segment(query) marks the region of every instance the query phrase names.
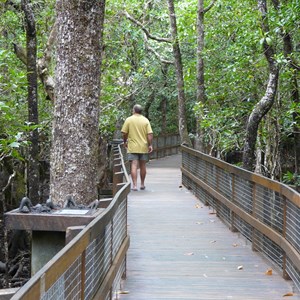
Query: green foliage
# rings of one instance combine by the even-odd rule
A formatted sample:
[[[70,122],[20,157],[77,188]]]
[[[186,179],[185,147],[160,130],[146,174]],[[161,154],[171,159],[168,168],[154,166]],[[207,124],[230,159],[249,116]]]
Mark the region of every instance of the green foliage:
[[[188,129],[191,134],[195,134],[197,118],[204,131],[206,143],[212,145],[217,152],[222,154],[234,150],[242,150],[246,122],[254,106],[264,94],[268,77],[268,65],[263,54],[262,41],[276,48],[275,58],[280,67],[280,84],[277,97],[277,108],[269,113],[277,116],[281,135],[281,141],[289,140],[293,133],[295,122],[294,115],[300,112],[299,103],[294,103],[291,94],[293,77],[299,82],[299,73],[291,67],[291,61],[299,65],[300,57],[299,45],[300,41],[300,2],[296,0],[282,2],[279,10],[274,9],[270,2],[268,18],[271,30],[264,35],[260,28],[261,19],[257,7],[257,1],[217,1],[210,11],[205,14],[205,48],[202,54],[205,66],[205,85],[206,99],[205,103],[196,103],[196,64],[197,34],[196,30],[197,8],[197,0],[175,1],[179,40],[184,68],[184,80]],[[163,116],[162,101],[167,100],[167,133],[173,133],[178,131],[176,75],[174,66],[169,65],[165,75],[162,71],[164,66],[155,55],[146,48],[143,30],[124,16],[124,9],[145,26],[150,33],[157,37],[170,37],[170,26],[166,1],[152,1],[145,7],[146,1],[132,0],[107,0],[106,7],[101,95],[100,130],[102,136],[109,139],[119,134],[120,128],[125,118],[130,115],[133,104],[138,103],[149,107],[149,115],[155,134],[161,133]],[[27,93],[25,65],[13,53],[13,43],[25,47],[25,36],[22,12],[15,7],[7,7],[1,10],[0,29],[4,34],[0,36],[0,108],[1,154],[18,156],[12,151],[20,151],[26,144],[26,136],[30,128],[26,127],[27,113],[26,97]],[[37,0],[31,2],[36,18],[38,38],[38,57],[42,55],[55,17],[54,12],[55,1]],[[45,100],[44,88],[39,86],[40,131],[48,138],[50,130],[52,104]],[[148,39],[148,45],[167,60],[174,60],[171,45]],[[284,52],[282,36],[288,32],[291,36],[295,49],[287,56]],[[264,144],[268,135],[268,130],[262,127],[260,133]],[[207,0],[203,3],[206,8],[211,2]],[[54,72],[54,63],[50,67],[50,72]]]
[[[42,133],[48,131],[51,117],[51,104],[47,99],[45,102],[45,93],[43,88],[40,84],[38,94],[40,99],[39,101],[40,123],[39,127],[28,124],[27,91],[27,83],[26,66],[19,60],[14,52],[14,45],[25,49],[26,45],[26,37],[23,23],[24,19],[22,11],[17,6],[11,6],[7,5],[6,9],[2,9],[0,21],[0,29],[3,34],[0,37],[0,133],[0,162],[5,158],[11,158],[18,161],[23,161],[26,157],[26,149],[29,145],[28,138],[31,131],[37,129]],[[37,31],[40,51],[43,51],[49,32],[49,28],[54,20],[53,9],[54,1],[34,1],[32,3],[37,25]]]
[[[293,173],[289,171],[288,171],[284,174],[283,175],[283,179],[282,181],[287,184],[291,185],[300,186],[300,175],[298,174]]]

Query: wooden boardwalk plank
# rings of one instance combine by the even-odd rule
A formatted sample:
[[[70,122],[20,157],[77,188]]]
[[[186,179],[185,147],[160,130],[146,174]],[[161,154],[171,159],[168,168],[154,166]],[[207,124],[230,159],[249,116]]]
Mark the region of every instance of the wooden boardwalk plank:
[[[288,293],[293,292],[293,286],[291,281],[285,281],[274,268],[272,277],[264,274],[272,265],[256,253],[252,252],[250,243],[237,233],[232,233],[216,216],[211,210],[200,202],[186,189],[181,187],[180,155],[151,161],[148,165],[148,172],[146,180],[146,191],[130,192],[128,204],[129,211],[128,222],[131,243],[127,258],[127,278],[123,285],[119,300],[154,300],[169,299],[194,300],[227,299],[252,300],[300,299],[299,295],[294,293],[294,297],[283,297]],[[129,291],[123,295],[122,291]]]

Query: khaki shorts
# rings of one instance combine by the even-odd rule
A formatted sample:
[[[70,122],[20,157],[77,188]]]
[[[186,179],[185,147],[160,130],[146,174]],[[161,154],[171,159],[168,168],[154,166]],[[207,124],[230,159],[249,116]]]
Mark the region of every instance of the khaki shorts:
[[[128,153],[127,156],[129,161],[138,160],[143,160],[148,162],[149,160],[149,154],[147,153]]]

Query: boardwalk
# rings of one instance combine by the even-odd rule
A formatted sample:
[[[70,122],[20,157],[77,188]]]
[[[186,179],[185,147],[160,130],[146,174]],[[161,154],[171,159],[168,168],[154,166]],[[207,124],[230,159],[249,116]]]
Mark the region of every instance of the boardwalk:
[[[252,251],[250,243],[238,234],[230,231],[216,216],[214,212],[200,202],[187,190],[181,186],[181,176],[180,169],[181,157],[179,155],[149,162],[146,183],[146,190],[129,193],[129,218],[128,223],[131,242],[127,258],[127,279],[124,284],[119,298],[123,300],[157,300],[166,299],[197,300],[222,299],[257,300],[300,299],[298,293],[288,298],[287,294],[293,292],[292,282],[284,280],[271,264]],[[273,269],[272,275],[265,275],[268,269]]]

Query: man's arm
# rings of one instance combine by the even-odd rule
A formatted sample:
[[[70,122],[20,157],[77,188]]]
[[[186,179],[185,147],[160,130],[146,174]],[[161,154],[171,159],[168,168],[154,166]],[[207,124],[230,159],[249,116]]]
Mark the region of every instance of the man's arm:
[[[148,147],[148,151],[150,154],[153,150],[152,142],[153,140],[153,133],[149,133],[150,134],[147,134]]]
[[[123,136],[123,141],[126,148],[127,148],[127,145],[128,133],[122,132]]]

